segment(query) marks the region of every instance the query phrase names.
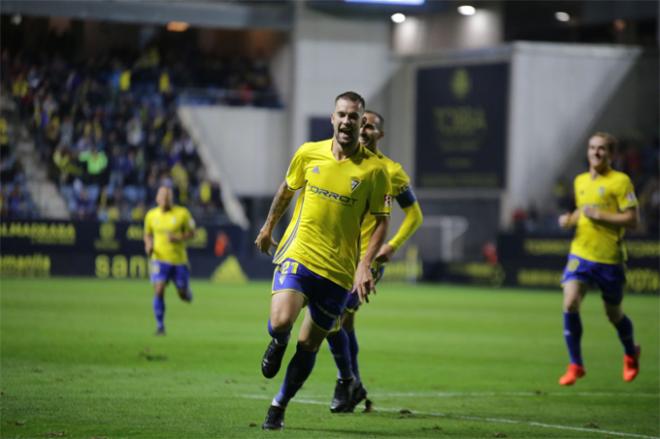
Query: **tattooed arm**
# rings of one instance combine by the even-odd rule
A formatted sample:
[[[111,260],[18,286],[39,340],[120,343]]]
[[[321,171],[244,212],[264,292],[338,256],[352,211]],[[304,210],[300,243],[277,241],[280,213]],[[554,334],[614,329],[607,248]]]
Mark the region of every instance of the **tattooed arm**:
[[[281,218],[285,211],[286,211],[295,192],[289,188],[286,182],[283,182],[274,197],[267,218],[258,235],[255,241],[255,243],[261,252],[270,254],[270,246],[277,246],[277,242],[272,239],[272,233],[275,226]]]

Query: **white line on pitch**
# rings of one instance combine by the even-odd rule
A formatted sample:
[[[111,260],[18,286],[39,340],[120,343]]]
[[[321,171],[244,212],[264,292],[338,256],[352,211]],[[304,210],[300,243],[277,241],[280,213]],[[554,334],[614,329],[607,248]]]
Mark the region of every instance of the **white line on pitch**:
[[[440,417],[450,419],[466,420],[473,421],[493,423],[524,425],[551,429],[590,433],[644,439],[660,439],[655,436],[650,436],[638,434],[598,429],[575,427],[557,424],[550,424],[532,421],[526,421],[502,418],[498,418],[458,415],[436,412],[411,411],[413,414],[425,416]],[[327,401],[323,401],[301,398],[292,400],[295,403],[317,405],[328,405]],[[263,395],[241,395],[242,398],[251,399],[270,400],[270,398]],[[379,406],[377,411],[399,413],[401,409],[390,408],[386,408]]]
[[[377,396],[385,398],[392,397],[444,397],[448,398],[453,397],[472,397],[495,396],[518,396],[522,397],[557,396],[564,396],[573,397],[577,396],[586,397],[621,397],[660,398],[660,394],[646,393],[628,393],[606,392],[577,392],[573,393],[569,391],[565,392],[542,392],[544,391],[534,392],[528,392],[386,392],[382,393],[378,392]]]

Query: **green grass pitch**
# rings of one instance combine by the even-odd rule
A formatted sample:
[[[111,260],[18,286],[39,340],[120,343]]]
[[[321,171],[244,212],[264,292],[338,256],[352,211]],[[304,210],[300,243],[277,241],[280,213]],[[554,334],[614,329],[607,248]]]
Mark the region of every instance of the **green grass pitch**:
[[[421,437],[472,438],[647,438],[660,436],[659,347],[659,296],[627,296],[623,306],[634,322],[637,341],[642,344],[642,370],[636,381],[627,384],[621,379],[622,350],[614,329],[606,320],[599,295],[591,292],[583,306],[583,352],[588,375],[571,388],[561,388],[556,381],[567,365],[561,322],[561,293],[557,291],[530,291],[435,285],[382,284],[373,300],[357,315],[361,373],[375,407],[372,413],[331,414],[328,409],[336,374],[327,346],[323,345],[311,377],[287,409],[284,432],[263,432],[260,427],[270,401],[280,386],[284,371],[271,381],[260,375],[260,359],[268,341],[266,322],[269,306],[269,284],[264,281],[235,286],[194,281],[195,301],[191,306],[180,301],[171,286],[167,292],[166,337],[155,337],[151,305],[152,290],[147,281],[111,281],[70,279],[0,280],[1,308],[1,438],[240,438],[244,437],[339,438],[412,438]],[[290,345],[285,358],[285,364],[295,349]]]

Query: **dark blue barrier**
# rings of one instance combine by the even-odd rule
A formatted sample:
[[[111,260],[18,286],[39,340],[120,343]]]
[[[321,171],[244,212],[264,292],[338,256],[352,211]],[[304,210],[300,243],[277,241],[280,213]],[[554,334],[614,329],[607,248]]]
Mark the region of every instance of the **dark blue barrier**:
[[[555,288],[559,291],[561,277],[570,247],[571,238],[566,235],[528,235],[511,233],[499,235],[497,243],[498,263],[474,262],[446,263],[429,261],[424,263],[424,279],[428,281],[439,281],[497,286],[511,286],[531,288]],[[660,293],[660,243],[655,238],[627,238],[625,242],[628,255],[626,274],[626,291],[637,293]]]
[[[148,259],[144,253],[143,224],[122,222],[113,223],[62,221],[7,221],[0,223],[0,275],[5,276],[36,277],[61,276],[90,276],[100,278],[146,278],[148,274]],[[208,278],[220,281],[239,281],[254,277],[266,277],[273,270],[269,260],[251,255],[250,241],[241,227],[230,225],[219,226],[199,224],[193,240],[188,243],[188,250],[192,276],[198,278]]]

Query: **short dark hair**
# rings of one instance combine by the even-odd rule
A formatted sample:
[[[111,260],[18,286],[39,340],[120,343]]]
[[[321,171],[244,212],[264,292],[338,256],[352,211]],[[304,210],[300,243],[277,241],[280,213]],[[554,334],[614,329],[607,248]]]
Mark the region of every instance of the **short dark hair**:
[[[598,131],[592,134],[591,137],[599,137],[603,139],[610,153],[614,153],[618,144],[618,139],[613,135],[607,132]]]
[[[353,91],[348,91],[338,95],[335,99],[335,103],[336,103],[341,99],[345,99],[350,101],[359,103],[363,109],[367,106],[363,97],[357,93]]]
[[[366,111],[365,109],[365,114],[368,113],[372,114],[378,118],[379,122],[379,129],[383,130],[382,129],[384,128],[385,120],[383,116],[379,113],[375,111],[367,109]]]

